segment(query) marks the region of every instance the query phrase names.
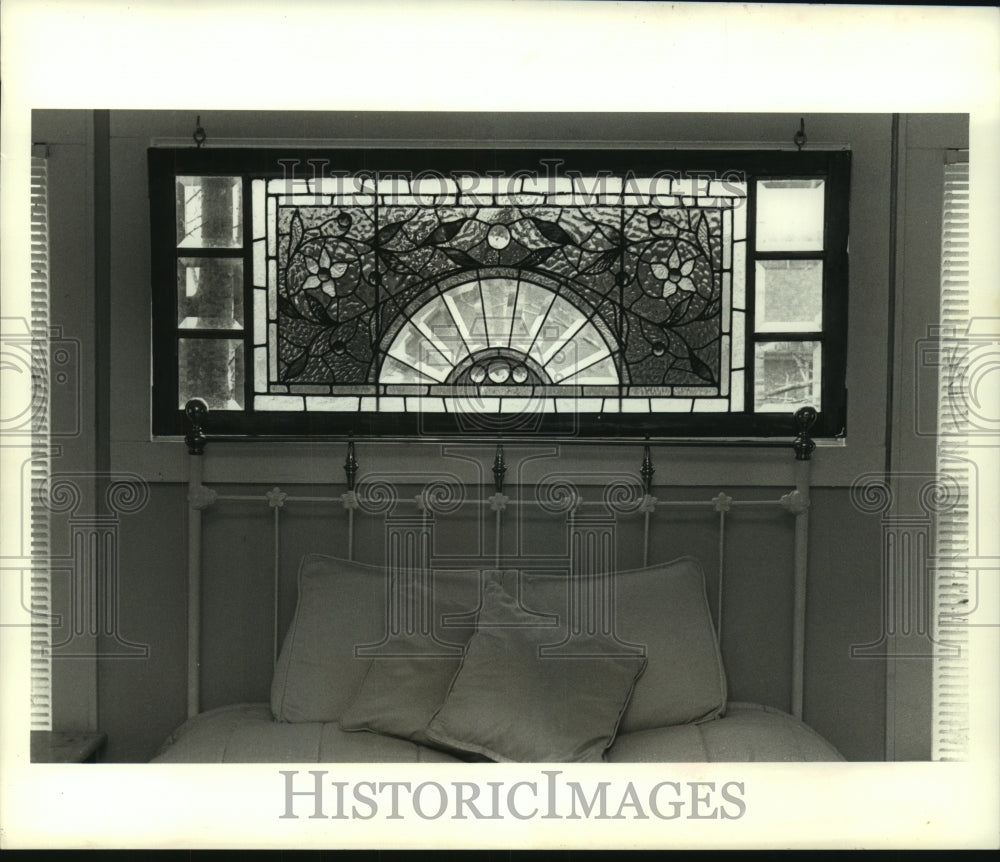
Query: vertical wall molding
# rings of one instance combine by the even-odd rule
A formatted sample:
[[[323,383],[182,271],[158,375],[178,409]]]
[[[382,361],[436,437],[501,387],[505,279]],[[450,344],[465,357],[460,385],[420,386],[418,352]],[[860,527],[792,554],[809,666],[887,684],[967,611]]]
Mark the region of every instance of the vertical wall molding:
[[[902,244],[900,238],[900,199],[901,171],[906,169],[899,164],[905,159],[900,137],[900,114],[894,113],[891,120],[888,229],[889,248],[888,279],[886,394],[886,403],[889,407],[885,415],[885,447],[884,470],[887,476],[892,472],[892,447],[894,427],[894,416],[895,378],[896,346],[899,333],[897,313],[898,268],[902,261]]]
[[[110,199],[111,193],[110,110],[102,109],[93,111],[94,142],[93,149],[93,186],[95,317],[94,325],[95,331],[94,353],[96,457],[97,473],[108,473],[110,469],[110,400],[111,284],[111,222]],[[104,497],[99,486],[97,495]]]
[[[899,305],[897,301],[898,275],[903,265],[903,235],[900,230],[901,208],[905,206],[900,190],[902,175],[905,171],[905,148],[902,144],[900,114],[894,113],[891,120],[889,216],[888,223],[889,241],[887,357],[886,380],[885,450],[884,469],[887,484],[891,489],[893,482],[892,475],[896,404],[895,379],[898,354],[895,348],[901,336],[901,327],[899,319]],[[886,693],[885,739],[884,744],[886,761],[895,761],[895,720],[896,664],[891,656],[887,656],[885,677]],[[887,561],[882,560],[882,578],[892,576],[886,569]],[[892,652],[894,638],[889,634],[888,652]],[[893,592],[887,588],[886,593]]]

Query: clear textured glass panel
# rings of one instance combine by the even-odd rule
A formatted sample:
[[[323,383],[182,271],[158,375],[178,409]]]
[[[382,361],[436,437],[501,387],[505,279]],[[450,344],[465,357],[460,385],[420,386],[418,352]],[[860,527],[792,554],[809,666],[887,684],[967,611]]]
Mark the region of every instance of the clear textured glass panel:
[[[720,413],[729,411],[729,402],[723,399],[695,399],[693,409],[694,412],[698,413],[715,412]]]
[[[754,408],[759,412],[792,412],[802,406],[811,406],[821,410],[821,344],[817,341],[777,341],[758,343],[755,347]]]
[[[818,260],[768,260],[756,262],[755,325],[758,332],[805,332],[822,330],[822,295],[823,263]]]
[[[486,324],[490,347],[508,346],[517,290],[517,283],[510,279],[491,278],[482,280],[481,287],[486,317]]]
[[[254,406],[256,410],[263,411],[284,411],[301,412],[304,408],[304,398],[300,397],[284,395],[257,395],[254,400]]]
[[[253,352],[254,362],[254,391],[257,393],[263,393],[268,391],[267,371],[267,347],[256,347]]]
[[[240,410],[244,408],[244,358],[242,341],[234,339],[180,338],[178,346],[178,406],[182,408],[191,398],[200,398],[206,401],[210,410]]]
[[[736,369],[743,368],[745,361],[745,342],[744,338],[745,320],[745,313],[738,311],[734,311],[732,321],[732,355],[731,368]]]
[[[747,219],[746,217],[747,209],[745,205],[741,205],[734,208],[733,213],[733,237],[734,241],[743,241],[746,237],[746,225]]]
[[[178,176],[176,180],[176,224],[177,246],[187,248],[233,248],[242,246],[242,180],[238,177],[204,177]]]
[[[266,237],[266,193],[264,180],[254,180],[252,183],[252,207],[253,229],[253,238],[255,241]]]
[[[734,308],[745,309],[746,305],[746,242],[742,242],[734,244],[733,259],[732,286],[732,304]]]
[[[243,292],[243,266],[241,260],[226,258],[179,258],[177,270],[178,297],[177,314],[179,328],[242,329],[244,321]]]
[[[731,358],[730,353],[730,336],[724,335],[721,340],[720,359],[721,359],[720,382],[720,394],[725,396],[729,394],[729,378]]]
[[[255,287],[267,287],[267,281],[266,240],[255,240],[253,248],[253,283]]]
[[[253,319],[254,341],[254,345],[265,345],[267,342],[267,298],[266,291],[262,289],[258,289],[253,291],[254,305]]]
[[[809,251],[822,250],[824,235],[824,204],[825,182],[820,179],[802,180],[775,180],[757,181],[756,219],[756,248],[760,251]]]
[[[734,370],[731,375],[730,398],[731,411],[738,412],[743,410],[744,400],[744,370]]]

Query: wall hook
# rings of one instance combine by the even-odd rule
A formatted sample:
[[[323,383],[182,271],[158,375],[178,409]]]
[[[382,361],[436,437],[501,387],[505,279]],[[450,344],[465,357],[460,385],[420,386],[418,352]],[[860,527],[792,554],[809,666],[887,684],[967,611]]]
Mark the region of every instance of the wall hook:
[[[193,133],[192,137],[198,148],[201,148],[207,139],[207,134],[201,124],[200,115],[198,115],[196,119],[196,127]]]
[[[799,130],[793,135],[793,141],[800,152],[805,144],[806,144],[808,139],[804,127],[804,118],[800,118],[800,123]]]

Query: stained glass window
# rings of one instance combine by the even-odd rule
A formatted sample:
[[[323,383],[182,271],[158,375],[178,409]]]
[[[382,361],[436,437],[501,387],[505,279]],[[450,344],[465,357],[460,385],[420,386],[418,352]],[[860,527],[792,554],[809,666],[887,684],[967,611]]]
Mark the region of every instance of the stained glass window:
[[[187,397],[204,396],[222,424],[237,433],[465,433],[479,430],[570,435],[778,433],[797,406],[814,405],[834,433],[842,431],[842,308],[846,299],[846,225],[831,230],[831,212],[846,215],[846,153],[814,155],[796,164],[796,154],[696,154],[697,166],[650,162],[650,152],[485,155],[492,168],[460,171],[462,151],[438,154],[451,168],[406,170],[370,167],[380,153],[339,152],[306,158],[266,151],[151,151],[154,248],[155,384],[174,394],[155,393],[154,431],[167,434]],[[170,321],[157,275],[172,270]]]

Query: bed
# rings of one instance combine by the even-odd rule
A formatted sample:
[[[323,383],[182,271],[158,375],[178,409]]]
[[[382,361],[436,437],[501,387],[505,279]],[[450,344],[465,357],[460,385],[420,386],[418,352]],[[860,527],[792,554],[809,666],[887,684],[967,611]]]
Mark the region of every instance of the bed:
[[[503,445],[495,447],[492,488],[462,488],[461,498],[495,526],[491,554],[444,565],[433,556],[433,531],[455,508],[456,493],[435,482],[407,499],[383,484],[358,482],[359,466],[353,442],[348,442],[343,493],[302,496],[274,487],[260,497],[273,513],[275,605],[270,703],[235,703],[201,711],[202,512],[252,495],[219,492],[203,483],[205,404],[188,403],[190,472],[188,496],[188,720],[166,739],[154,763],[290,762],[714,762],[843,760],[835,748],[802,721],[810,459],[815,446],[808,433],[816,414],[807,407],[796,413],[795,487],[768,499],[737,499],[721,491],[709,500],[666,500],[654,495],[654,469],[647,441],[634,485],[610,484],[600,499],[584,499],[569,483],[529,495],[507,487]],[[791,713],[761,703],[729,702],[720,641],[726,562],[724,537],[729,512],[741,506],[782,510],[793,519]],[[277,616],[282,511],[298,500],[331,505],[348,521],[347,543],[340,557],[302,549],[294,615],[282,637]],[[650,562],[650,535],[656,511],[673,507],[706,509],[718,519],[719,551],[715,609],[710,606],[702,561],[691,555]],[[570,554],[562,566],[537,566],[509,556],[501,541],[505,519],[528,503],[552,516]],[[384,519],[386,559],[380,566],[354,560],[354,521],[364,516]],[[608,535],[623,518],[639,519],[643,566],[618,572]]]

